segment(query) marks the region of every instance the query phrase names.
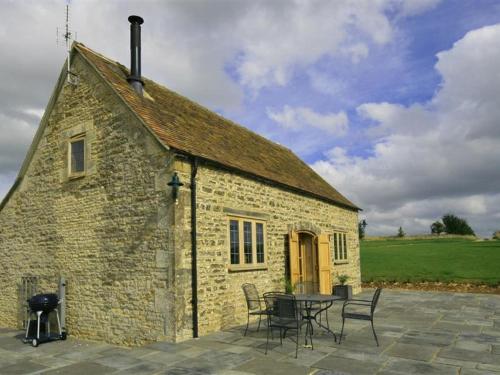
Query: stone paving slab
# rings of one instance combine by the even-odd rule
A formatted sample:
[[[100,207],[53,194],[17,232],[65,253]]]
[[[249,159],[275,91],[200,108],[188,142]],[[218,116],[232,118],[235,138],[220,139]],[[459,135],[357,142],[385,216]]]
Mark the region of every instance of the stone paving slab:
[[[463,375],[500,374],[500,296],[474,294],[383,290],[375,316],[375,327],[381,346],[376,345],[369,322],[347,321],[341,344],[336,343],[331,335],[316,327],[314,333],[314,350],[303,347],[303,335],[299,343],[298,358],[295,360],[295,343],[286,337],[281,346],[277,336],[269,342],[268,354],[266,356],[266,328],[256,331],[256,324],[251,324],[247,337],[243,336],[244,327],[236,327],[203,337],[175,344],[163,342],[154,343],[138,348],[127,348],[75,339],[70,336],[68,340],[41,344],[37,349],[21,341],[22,333],[16,330],[0,329],[0,374],[78,374],[197,375],[206,374],[229,375],[270,374],[344,375],[349,374],[458,374]],[[341,328],[340,307],[336,306],[329,314],[330,327],[338,334]],[[369,298],[374,291],[365,291],[360,298]]]
[[[392,373],[403,374],[415,374],[438,375],[455,375],[459,374],[459,367],[447,365],[426,363],[426,362],[410,360],[406,359],[391,359],[387,365],[385,366],[384,370]]]
[[[71,374],[72,375],[99,375],[110,374],[116,371],[115,369],[92,362],[80,362],[67,366],[43,372],[44,375],[54,375],[58,374],[65,375]]]
[[[252,374],[260,374],[287,375],[306,375],[310,373],[310,369],[305,366],[301,366],[299,362],[299,364],[295,364],[287,362],[283,362],[278,364],[274,361],[270,359],[265,359],[260,358],[258,359],[254,359],[242,365],[235,368],[235,370],[246,372]]]
[[[384,362],[383,358],[375,361],[372,359],[367,358],[364,360],[360,360],[349,358],[344,358],[336,356],[332,352],[332,354],[319,361],[314,364],[314,368],[318,368],[333,371],[339,371],[346,374],[360,375],[369,374],[375,374],[381,367]]]
[[[28,360],[28,361],[17,362],[17,363],[3,367],[1,369],[1,374],[7,375],[16,374],[24,374],[38,372],[45,369],[48,369],[48,367]]]
[[[389,356],[423,361],[430,362],[439,350],[439,348],[432,346],[425,346],[414,344],[401,343],[397,343],[390,348],[384,353]]]

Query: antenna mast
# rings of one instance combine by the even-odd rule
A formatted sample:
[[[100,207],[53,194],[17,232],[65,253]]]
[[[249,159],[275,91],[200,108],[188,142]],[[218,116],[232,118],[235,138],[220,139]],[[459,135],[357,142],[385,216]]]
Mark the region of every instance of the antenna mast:
[[[67,56],[67,79],[68,83],[76,85],[77,83],[77,76],[71,70],[71,43],[73,39],[72,35],[72,31],[70,30],[69,23],[69,0],[66,5],[65,29],[65,31],[62,35],[65,40],[66,44]]]

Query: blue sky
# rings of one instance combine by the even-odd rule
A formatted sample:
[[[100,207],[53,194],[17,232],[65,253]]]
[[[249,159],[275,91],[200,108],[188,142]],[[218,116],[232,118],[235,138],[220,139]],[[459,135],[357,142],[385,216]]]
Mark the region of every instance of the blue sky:
[[[500,2],[487,0],[467,0],[294,1],[290,0],[262,1],[98,1],[71,1],[71,25],[78,33],[78,40],[100,53],[128,65],[128,14],[138,14],[144,17],[143,36],[143,74],[233,120],[293,150],[342,193],[364,209],[360,216],[368,221],[368,234],[395,234],[401,225],[407,233],[426,233],[432,221],[449,212],[465,217],[480,235],[487,236],[500,228],[500,170],[496,166],[500,158],[499,72]],[[4,5],[5,21],[0,27],[0,43],[5,56],[0,63],[4,78],[0,91],[0,197],[4,195],[12,183],[28,148],[65,58],[64,48],[55,44],[55,28],[63,26],[65,1],[11,2]]]
[[[344,111],[348,113],[351,123],[349,135],[338,139],[332,138],[320,148],[298,153],[302,158],[310,163],[314,162],[333,146],[348,147],[349,154],[364,157],[371,154],[373,144],[358,132],[371,124],[356,114],[356,106],[368,102],[383,102],[398,103],[406,106],[415,103],[423,103],[431,99],[441,82],[441,75],[433,68],[437,61],[436,53],[452,48],[453,44],[471,30],[500,22],[500,1],[441,1],[433,8],[421,14],[409,17],[392,16],[388,14],[395,28],[395,35],[393,40],[381,46],[371,44],[369,56],[356,63],[345,57],[323,57],[305,69],[298,69],[289,83],[285,86],[275,86],[263,89],[255,99],[250,91],[246,93],[243,113],[236,111],[223,113],[240,123],[253,128],[264,134],[272,135],[273,139],[292,148],[295,144],[290,134],[286,132],[275,133],[276,124],[266,114],[266,108],[280,108],[286,105],[309,107],[320,113]],[[310,71],[321,73],[326,79],[342,81],[342,87],[331,94],[319,91],[312,86]],[[230,67],[228,71],[236,81],[238,77]]]

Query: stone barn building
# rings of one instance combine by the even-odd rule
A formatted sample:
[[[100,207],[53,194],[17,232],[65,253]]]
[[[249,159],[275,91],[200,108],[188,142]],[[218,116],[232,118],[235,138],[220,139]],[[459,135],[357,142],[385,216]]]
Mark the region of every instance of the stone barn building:
[[[360,291],[360,266],[358,232],[358,207],[338,192],[288,149],[228,120],[140,75],[140,48],[133,50],[131,74],[125,67],[76,42],[72,45],[70,69],[63,68],[31,146],[14,185],[0,204],[0,327],[19,327],[20,305],[19,286],[22,276],[39,277],[39,291],[54,292],[58,275],[66,277],[66,326],[70,335],[124,345],[137,345],[156,340],[178,341],[246,322],[246,307],[241,284],[253,281],[261,292],[284,289],[285,280],[309,282],[317,292],[330,293],[338,274],[348,274],[355,293]]]

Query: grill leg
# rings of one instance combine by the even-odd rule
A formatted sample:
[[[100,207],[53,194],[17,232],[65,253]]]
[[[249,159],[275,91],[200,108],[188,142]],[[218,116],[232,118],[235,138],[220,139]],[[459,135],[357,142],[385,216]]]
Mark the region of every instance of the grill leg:
[[[58,313],[57,309],[55,310],[57,322],[59,331],[59,335],[61,336],[62,335],[62,331],[59,317],[59,313]]]
[[[28,318],[26,326],[26,330],[25,339],[28,339],[29,329],[31,321],[31,313],[29,313],[28,316]]]
[[[36,312],[37,316],[37,338],[39,341],[40,337],[40,328],[41,318],[41,314],[44,312],[40,311],[38,311]]]

